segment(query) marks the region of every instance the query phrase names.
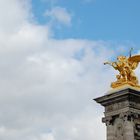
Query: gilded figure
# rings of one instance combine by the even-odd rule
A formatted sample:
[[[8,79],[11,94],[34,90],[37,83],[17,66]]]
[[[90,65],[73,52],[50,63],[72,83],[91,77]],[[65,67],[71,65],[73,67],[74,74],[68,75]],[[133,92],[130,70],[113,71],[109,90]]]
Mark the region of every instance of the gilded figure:
[[[111,87],[114,88],[124,85],[128,84],[129,85],[135,87],[140,87],[138,83],[138,79],[135,74],[134,71],[137,68],[140,61],[140,55],[131,56],[131,52],[132,50],[131,48],[129,57],[123,56],[119,56],[117,57],[117,61],[115,62],[105,62],[104,65],[108,64],[109,65],[113,67],[113,68],[119,72],[118,76],[117,74],[116,77],[117,81],[111,83]]]

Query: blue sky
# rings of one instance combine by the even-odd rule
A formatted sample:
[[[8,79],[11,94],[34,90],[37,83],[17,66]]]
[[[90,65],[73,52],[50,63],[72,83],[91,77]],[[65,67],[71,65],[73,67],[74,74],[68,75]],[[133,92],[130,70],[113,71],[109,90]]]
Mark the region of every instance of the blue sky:
[[[64,27],[59,29],[55,29],[55,37],[58,38],[79,38],[86,39],[103,40],[121,42],[131,42],[133,43],[140,44],[140,38],[139,40],[140,32],[140,10],[139,5],[140,7],[140,1],[138,0],[92,0],[88,1],[80,0],[60,0],[50,3],[47,0],[46,2],[41,0],[32,0],[32,4],[33,12],[39,24],[47,24],[48,20],[44,15],[44,13],[46,9],[50,9],[55,6],[65,7],[68,11],[68,12],[72,13],[72,25],[69,27]]]

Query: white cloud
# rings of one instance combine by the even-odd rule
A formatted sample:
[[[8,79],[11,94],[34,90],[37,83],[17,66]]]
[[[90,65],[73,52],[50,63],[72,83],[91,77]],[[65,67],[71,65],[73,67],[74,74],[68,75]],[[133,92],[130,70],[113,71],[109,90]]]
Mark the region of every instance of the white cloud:
[[[28,12],[30,11],[30,7],[28,6],[27,8],[27,6],[29,2],[26,0],[22,1],[24,0],[19,1],[15,0],[8,1],[10,0],[1,0],[0,3],[0,31],[1,31],[0,33],[6,34],[7,32],[10,33],[16,32],[20,27],[23,24],[28,20],[26,19],[29,19],[33,16]]]
[[[40,139],[38,140],[54,140],[54,136],[50,133],[48,134],[41,134]]]
[[[54,7],[50,10],[47,10],[45,14],[45,16],[47,16],[51,18],[54,22],[58,21],[60,23],[64,25],[68,25],[66,26],[71,25],[71,23],[72,15],[64,8],[60,7],[56,6],[58,7]]]
[[[2,16],[0,24],[0,86],[1,84],[0,93],[0,139],[5,140],[9,139],[12,140],[57,140],[86,140],[84,139],[93,140],[93,139],[100,140],[104,140],[105,130],[105,125],[101,123],[101,116],[103,109],[91,100],[96,97],[103,95],[108,89],[113,77],[110,73],[113,73],[112,70],[103,66],[103,62],[109,59],[113,55],[114,51],[108,49],[109,44],[104,43],[106,42],[73,39],[57,40],[51,37],[51,31],[49,27],[34,24],[29,17],[32,15],[29,7],[19,0],[0,0],[0,6],[4,9],[0,13],[0,18]],[[70,22],[65,16],[62,18],[58,18],[59,21],[68,24]],[[2,14],[7,14],[6,17]],[[9,14],[6,13],[7,10]]]

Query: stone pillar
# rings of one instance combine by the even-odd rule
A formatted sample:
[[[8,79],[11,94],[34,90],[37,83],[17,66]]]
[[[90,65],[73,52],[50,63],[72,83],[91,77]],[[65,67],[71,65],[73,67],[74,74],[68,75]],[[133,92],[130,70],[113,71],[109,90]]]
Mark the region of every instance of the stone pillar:
[[[106,134],[107,132],[107,136],[108,140],[114,140],[114,128],[112,122],[112,118],[110,117],[107,118],[102,120],[105,124],[106,122],[107,130]]]
[[[128,113],[122,117],[124,117],[124,139],[127,140],[134,140],[134,124],[135,126],[134,122],[134,118],[133,113],[131,114],[132,113]]]
[[[125,88],[117,91],[113,91],[110,93],[98,98],[94,99],[95,101],[99,103],[106,108],[104,113],[105,115],[102,119],[103,123],[105,123],[107,128],[107,140],[140,140],[140,91],[130,88]]]
[[[107,125],[107,136],[108,140],[114,140],[114,135],[113,126],[114,125],[111,124]]]

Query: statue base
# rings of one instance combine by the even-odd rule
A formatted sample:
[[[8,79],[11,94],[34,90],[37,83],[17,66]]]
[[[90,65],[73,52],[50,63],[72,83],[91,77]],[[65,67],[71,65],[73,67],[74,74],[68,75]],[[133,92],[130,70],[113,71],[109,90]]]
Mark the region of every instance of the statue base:
[[[102,122],[104,122],[106,124],[107,128],[107,140],[140,140],[140,90],[137,89],[128,85],[126,87],[126,85],[114,90],[109,91],[106,95],[105,95],[101,97],[94,99],[95,101],[105,107],[104,117],[102,118]]]
[[[140,85],[136,84],[138,82],[126,81],[122,82],[116,81],[117,82],[112,82],[111,85],[112,88],[116,88],[129,85],[129,86],[139,88],[140,90]]]

